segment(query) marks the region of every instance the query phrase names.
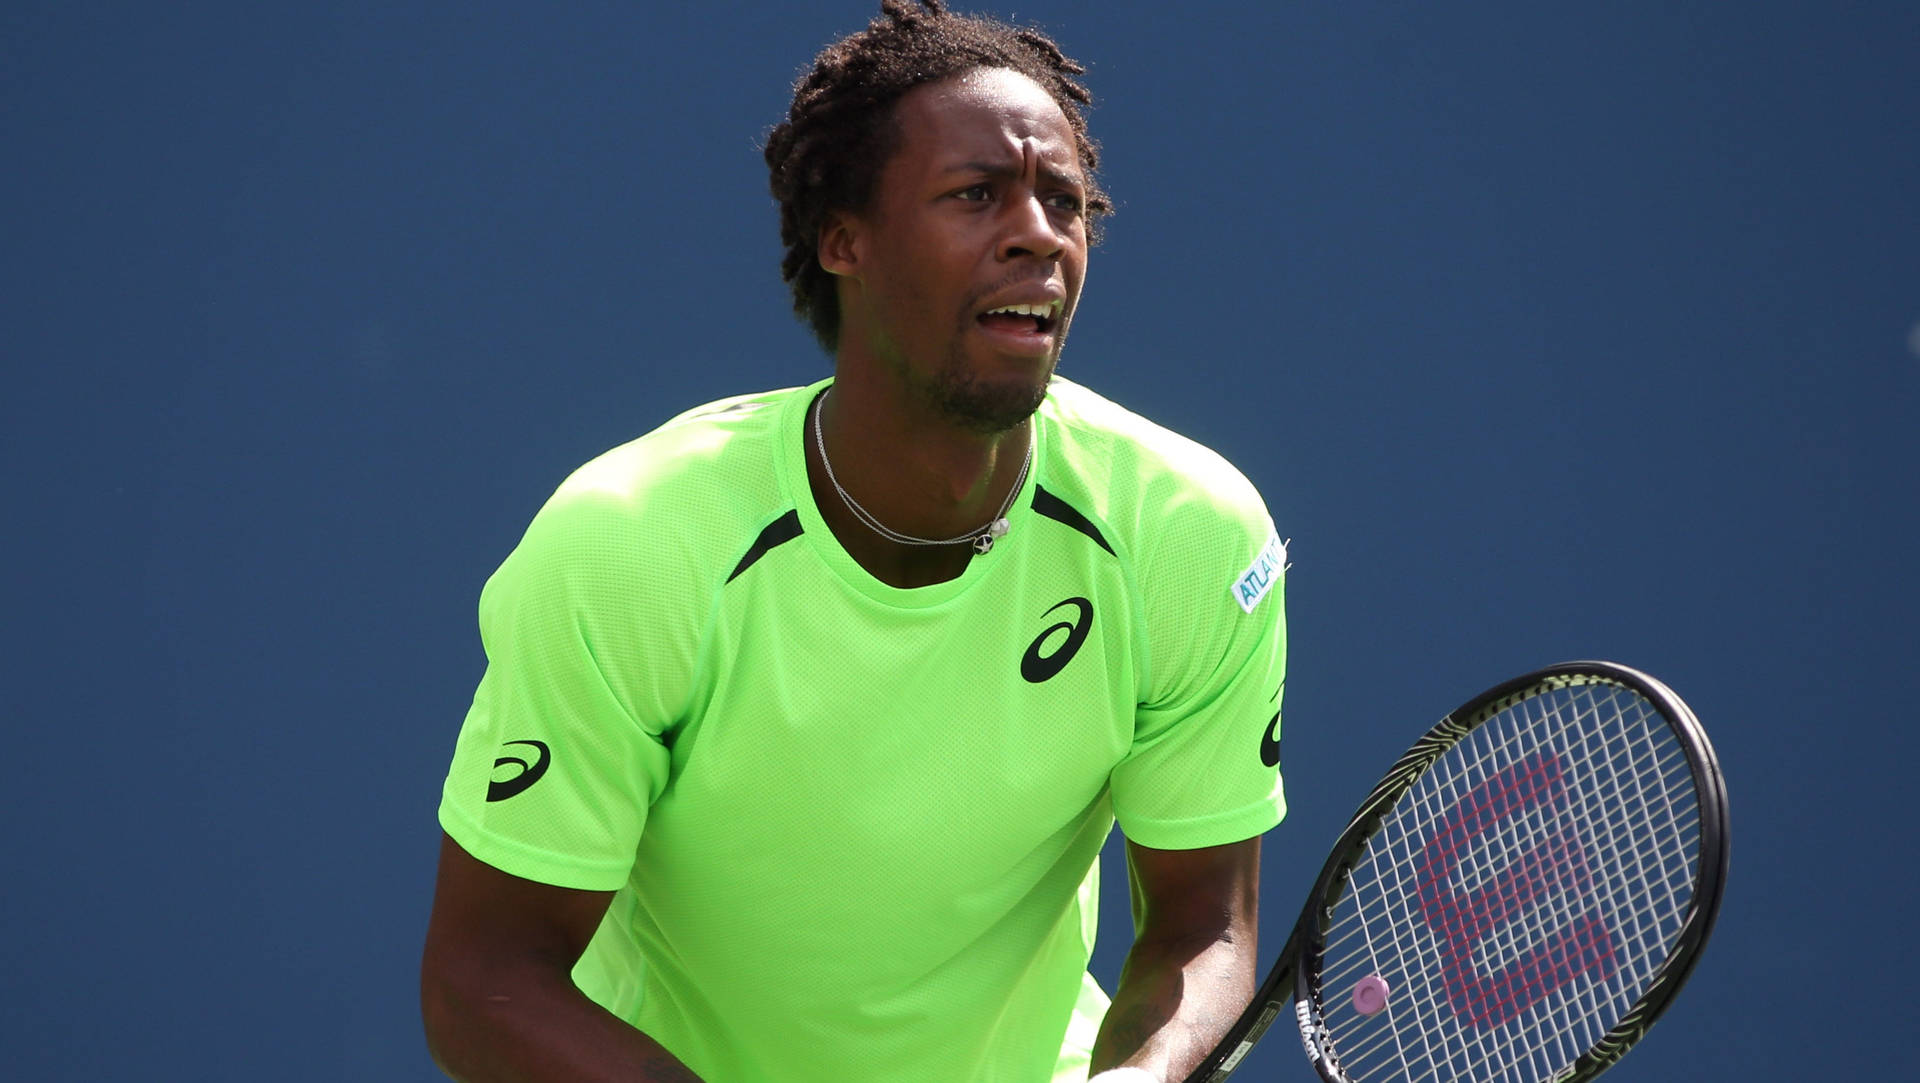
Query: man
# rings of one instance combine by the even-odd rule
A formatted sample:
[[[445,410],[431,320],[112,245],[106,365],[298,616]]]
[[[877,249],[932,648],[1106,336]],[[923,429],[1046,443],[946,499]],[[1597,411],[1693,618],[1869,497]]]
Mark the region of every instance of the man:
[[[832,381],[707,405],[583,467],[555,494],[483,593],[480,617],[490,663],[460,738],[439,814],[447,835],[423,967],[423,1007],[435,1059],[461,1080],[1085,1080],[1179,1080],[1215,1044],[1252,994],[1259,836],[1282,814],[1276,743],[1285,645],[1278,580],[1285,556],[1257,493],[1219,457],[1052,375],[1080,294],[1094,220],[1106,210],[1073,63],[1041,34],[891,0],[872,27],[824,50],[766,148],[797,308],[836,360]],[[1094,931],[1095,858],[1116,817],[1128,838],[1137,935],[1111,1006],[1085,973]]]

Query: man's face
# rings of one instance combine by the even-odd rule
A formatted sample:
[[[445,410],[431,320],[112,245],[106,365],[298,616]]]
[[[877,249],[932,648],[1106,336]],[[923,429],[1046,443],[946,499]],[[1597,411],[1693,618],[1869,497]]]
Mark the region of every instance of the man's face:
[[[1046,91],[1025,76],[1003,69],[978,69],[914,89],[894,109],[899,145],[879,175],[871,206],[836,239],[832,223],[822,237],[822,263],[843,276],[840,355],[871,357],[896,376],[910,395],[946,419],[983,434],[1004,431],[1028,418],[1043,398],[1082,288],[1087,256],[1086,185],[1068,120]]]

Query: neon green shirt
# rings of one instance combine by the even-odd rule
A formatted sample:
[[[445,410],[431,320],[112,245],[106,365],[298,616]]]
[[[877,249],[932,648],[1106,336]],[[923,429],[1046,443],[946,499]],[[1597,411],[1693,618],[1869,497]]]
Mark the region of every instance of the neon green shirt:
[[[1275,744],[1284,667],[1283,548],[1255,490],[1219,456],[1059,379],[1036,417],[1034,464],[1009,514],[1010,532],[955,580],[919,589],[895,589],[869,576],[838,544],[809,495],[804,456],[806,409],[825,384],[721,401],[686,414],[584,466],[563,484],[483,591],[479,616],[489,663],[461,733],[439,810],[443,828],[472,855],[518,877],[617,895],[574,977],[586,994],[656,1039],[708,1081],[960,1080],[1017,1083],[1082,1078],[1106,998],[1085,974],[1095,928],[1096,857],[1116,818],[1131,841],[1175,850],[1239,841],[1272,828],[1284,812]]]

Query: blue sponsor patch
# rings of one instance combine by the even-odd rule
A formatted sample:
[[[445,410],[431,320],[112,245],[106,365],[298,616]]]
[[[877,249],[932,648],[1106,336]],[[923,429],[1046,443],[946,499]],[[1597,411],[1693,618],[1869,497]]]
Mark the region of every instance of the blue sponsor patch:
[[[1235,601],[1243,611],[1250,614],[1276,583],[1280,581],[1286,569],[1286,544],[1273,533],[1249,568],[1234,582],[1230,589]]]

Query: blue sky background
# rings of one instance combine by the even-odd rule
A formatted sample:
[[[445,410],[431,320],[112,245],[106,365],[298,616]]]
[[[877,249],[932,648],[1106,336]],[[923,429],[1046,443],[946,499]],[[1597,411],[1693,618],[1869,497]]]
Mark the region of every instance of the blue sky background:
[[[413,987],[430,892],[438,782],[483,659],[472,620],[479,587],[551,488],[577,463],[702,400],[818,378],[829,366],[788,316],[758,144],[815,47],[866,20],[868,5],[17,3],[0,15],[0,365],[0,446],[9,514],[0,538],[0,644],[7,742],[2,1044],[11,1079],[430,1080]],[[1440,714],[1497,678],[1569,657],[1609,656],[1661,675],[1693,703],[1721,749],[1733,801],[1734,865],[1718,935],[1675,1009],[1610,1080],[1910,1078],[1910,804],[1920,479],[1920,6],[1904,3],[1101,3],[1046,0],[1017,7],[1088,62],[1117,215],[1095,260],[1064,372],[1224,452],[1261,486],[1291,549],[1292,662],[1285,747],[1293,814],[1269,839],[1265,886],[1271,951],[1344,819],[1386,763]],[[1251,1079],[1311,1079],[1292,1039],[1279,1035],[1244,1070]],[[1128,926],[1116,893],[1097,967],[1114,972]]]

